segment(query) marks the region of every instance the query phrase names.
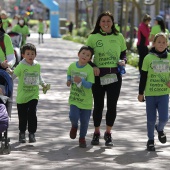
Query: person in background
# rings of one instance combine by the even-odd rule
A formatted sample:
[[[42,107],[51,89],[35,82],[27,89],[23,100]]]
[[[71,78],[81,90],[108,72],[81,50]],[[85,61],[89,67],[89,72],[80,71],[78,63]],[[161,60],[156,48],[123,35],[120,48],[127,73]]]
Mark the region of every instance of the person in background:
[[[113,15],[109,11],[105,11],[99,15],[94,29],[88,38],[86,45],[90,46],[94,51],[94,55],[93,64],[91,61],[90,63],[94,70],[95,78],[95,82],[92,87],[93,94],[94,100],[93,119],[94,125],[94,131],[93,138],[91,142],[92,145],[99,145],[100,131],[100,127],[104,105],[105,93],[107,96],[107,102],[106,123],[106,127],[104,135],[105,143],[106,146],[113,146],[113,141],[111,135],[111,131],[115,121],[117,114],[117,103],[120,93],[122,82],[122,76],[118,69],[118,65],[124,66],[127,61],[126,56],[126,49],[127,49],[125,40],[123,36],[115,27]]]
[[[38,41],[39,45],[40,43],[44,43],[43,35],[45,31],[46,28],[44,27],[46,27],[44,21],[43,23],[43,19],[41,18],[39,19],[38,28],[38,35],[39,33]]]
[[[154,20],[155,20],[154,24],[151,29],[149,40],[152,42],[154,39],[154,37],[157,33],[162,32],[166,34],[168,40],[168,44],[166,45],[169,45],[169,31],[166,27],[165,24],[164,19],[161,15],[157,15]]]
[[[77,134],[78,124],[79,119],[80,121],[80,132],[79,143],[79,147],[85,148],[86,146],[86,142],[85,138],[86,136],[90,118],[91,114],[92,104],[93,106],[93,100],[91,87],[94,82],[94,76],[93,69],[88,63],[91,59],[93,55],[93,49],[87,46],[82,46],[78,52],[78,56],[79,60],[76,62],[72,63],[69,67],[67,71],[67,87],[71,86],[70,94],[69,99],[70,109],[69,116],[72,126],[70,132],[70,137],[71,139],[75,139]]]
[[[26,44],[21,47],[21,52],[23,59],[16,67],[14,70],[12,70],[8,68],[8,72],[12,75],[12,78],[18,77],[19,81],[17,89],[17,95],[16,99],[17,105],[19,124],[19,142],[21,143],[25,143],[26,141],[25,133],[27,129],[27,125],[28,127],[29,136],[28,134],[30,144],[31,143],[36,142],[35,134],[37,129],[37,115],[36,115],[39,96],[39,85],[43,86],[43,91],[48,88],[48,84],[45,83],[41,75],[41,67],[40,65],[35,59],[37,52],[36,53],[36,48],[33,44],[29,43]]]
[[[30,36],[30,34],[28,26],[26,25],[24,20],[23,17],[20,17],[18,21],[18,24],[13,27],[12,30],[14,32],[16,32],[22,34],[22,41],[21,45],[24,46],[22,45],[26,44],[27,35],[28,36]]]
[[[139,66],[139,72],[141,75],[141,70],[144,57],[148,54],[149,51],[148,47],[149,43],[150,27],[150,23],[151,19],[150,15],[146,14],[145,14],[141,23],[139,24],[137,36],[137,46],[139,57],[138,68]]]
[[[68,25],[68,30],[70,34],[71,35],[72,35],[73,27],[74,25],[72,21],[70,21]]]
[[[138,100],[142,103],[145,99],[146,101],[146,105],[147,127],[147,134],[148,138],[147,145],[147,150],[150,151],[155,151],[154,133],[154,129],[156,129],[158,136],[159,141],[164,144],[167,140],[166,135],[164,132],[165,125],[166,125],[169,119],[169,104],[170,82],[170,55],[167,50],[167,38],[165,33],[159,33],[154,36],[153,44],[152,48],[147,56],[145,56],[142,67],[140,80],[139,87],[139,91]],[[158,114],[158,122],[157,119],[157,112]]]
[[[26,12],[23,17],[25,24],[26,25],[28,26],[29,18],[30,17],[26,14],[28,13]]]
[[[19,15],[14,15],[12,20],[11,27],[11,31],[16,24],[17,26],[20,16]]]
[[[3,30],[3,25],[1,17],[0,19],[0,43],[1,41],[0,46],[0,69],[4,69],[5,71],[9,66],[9,68],[13,68],[14,64],[15,66],[16,60],[13,47],[11,39],[9,35],[5,33],[4,28]],[[8,114],[11,115],[12,109],[13,96],[12,94],[8,101]]]
[[[8,16],[5,10],[2,10],[1,13],[0,17],[1,17],[3,25],[3,28],[5,32],[7,32],[9,27],[11,27],[11,24],[8,18]]]

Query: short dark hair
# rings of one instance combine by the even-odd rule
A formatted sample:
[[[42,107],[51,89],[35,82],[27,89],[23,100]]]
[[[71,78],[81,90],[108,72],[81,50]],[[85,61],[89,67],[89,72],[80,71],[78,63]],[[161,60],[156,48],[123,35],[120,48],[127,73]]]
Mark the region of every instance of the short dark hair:
[[[27,50],[31,50],[35,52],[36,55],[36,48],[33,44],[29,43],[27,43],[21,47],[21,54],[25,54],[26,49]]]
[[[94,54],[94,50],[89,46],[82,46],[79,51],[78,54],[83,50],[89,50],[91,53],[91,59]]]

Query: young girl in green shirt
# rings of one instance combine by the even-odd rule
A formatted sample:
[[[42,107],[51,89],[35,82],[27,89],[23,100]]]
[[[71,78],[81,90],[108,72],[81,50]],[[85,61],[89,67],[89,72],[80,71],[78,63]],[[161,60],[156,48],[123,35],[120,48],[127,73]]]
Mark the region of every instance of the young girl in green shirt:
[[[164,132],[164,128],[168,121],[169,117],[168,111],[169,109],[169,104],[170,82],[170,55],[167,50],[167,38],[165,33],[159,33],[155,35],[153,42],[153,47],[150,51],[148,55],[145,57],[143,62],[140,81],[139,86],[139,91],[138,100],[142,103],[145,99],[146,101],[147,124],[147,133],[148,137],[147,148],[148,151],[155,151],[154,132],[155,128],[158,133],[158,138],[161,143],[166,143],[167,140]],[[159,118],[157,122],[157,112]]]

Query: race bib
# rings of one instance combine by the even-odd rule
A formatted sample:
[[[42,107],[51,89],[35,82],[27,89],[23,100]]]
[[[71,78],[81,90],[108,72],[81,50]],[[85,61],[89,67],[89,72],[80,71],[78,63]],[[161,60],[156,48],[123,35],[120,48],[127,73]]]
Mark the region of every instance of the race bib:
[[[153,60],[152,65],[154,72],[158,72],[156,73],[161,72],[169,72],[169,61],[167,60],[161,60],[159,61],[154,61]]]
[[[38,73],[25,73],[24,77],[24,81],[25,85],[39,85],[39,77]]]
[[[107,85],[118,81],[117,76],[116,74],[106,74],[105,76],[101,77],[100,76],[100,81],[101,85]]]

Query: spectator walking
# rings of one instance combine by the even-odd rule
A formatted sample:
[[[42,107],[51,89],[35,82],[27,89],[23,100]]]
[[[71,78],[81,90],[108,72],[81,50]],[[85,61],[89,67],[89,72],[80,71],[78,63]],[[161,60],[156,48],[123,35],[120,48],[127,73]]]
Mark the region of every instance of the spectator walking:
[[[8,28],[11,27],[11,24],[8,18],[8,15],[6,11],[4,10],[2,10],[1,13],[0,17],[1,17],[3,25],[3,28],[5,32],[8,32]]]
[[[24,20],[23,17],[20,17],[18,21],[18,24],[13,27],[12,30],[14,32],[16,32],[22,34],[22,45],[21,43],[22,47],[25,43],[26,44],[27,35],[28,37],[30,34],[28,26],[26,25]]]
[[[169,31],[166,27],[165,24],[164,19],[161,15],[157,15],[154,20],[155,20],[154,25],[152,27],[150,34],[149,40],[152,42],[154,39],[154,37],[157,33],[162,32],[166,34],[168,41],[168,46],[169,44]]]
[[[45,27],[45,23],[44,23],[42,18],[39,19],[38,28],[38,35],[39,33],[38,41],[39,45],[40,43],[44,43],[43,35],[44,35],[46,25]]]
[[[137,37],[138,41],[137,42],[137,46],[139,57],[138,68],[139,66],[139,72],[141,75],[141,70],[144,57],[148,54],[149,50],[148,48],[149,42],[150,28],[150,24],[149,26],[151,19],[150,15],[146,14],[145,14],[142,21],[139,26],[138,31]]]

